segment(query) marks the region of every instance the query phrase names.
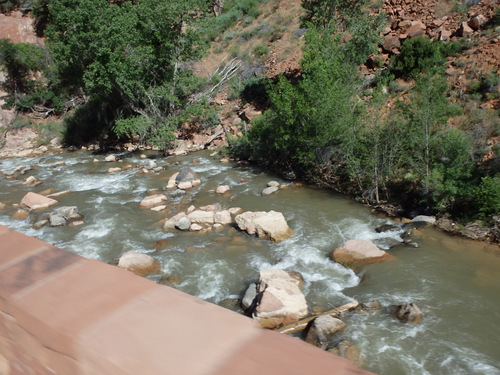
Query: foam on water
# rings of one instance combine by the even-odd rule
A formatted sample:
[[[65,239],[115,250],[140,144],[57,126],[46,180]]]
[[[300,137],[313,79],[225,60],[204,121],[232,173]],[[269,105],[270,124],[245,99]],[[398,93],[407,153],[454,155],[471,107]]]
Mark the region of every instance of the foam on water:
[[[105,194],[113,194],[118,193],[124,190],[130,189],[130,181],[131,173],[123,172],[118,173],[113,173],[109,174],[105,173],[100,173],[76,176],[74,175],[66,175],[59,179],[58,183],[62,190],[79,191],[77,192],[93,190],[98,190]]]

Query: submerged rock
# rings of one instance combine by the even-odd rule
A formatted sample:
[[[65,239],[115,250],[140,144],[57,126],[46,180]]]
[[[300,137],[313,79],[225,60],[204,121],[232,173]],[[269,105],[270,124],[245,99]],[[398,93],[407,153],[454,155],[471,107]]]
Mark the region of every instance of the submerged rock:
[[[402,322],[406,323],[408,322],[417,324],[421,322],[422,318],[422,312],[416,304],[412,303],[407,303],[409,304],[397,305],[394,313],[397,318]]]
[[[401,229],[401,227],[397,225],[391,224],[383,224],[385,225],[381,225],[375,228],[375,231],[378,233],[382,233],[390,231],[397,231]]]
[[[38,181],[35,176],[30,176],[21,184],[24,185],[33,185],[38,183]]]
[[[364,314],[379,312],[382,310],[382,305],[377,301],[369,301],[371,302],[362,303],[357,307],[355,311],[359,313]]]
[[[293,233],[291,229],[288,225],[282,213],[273,211],[265,212],[261,211],[257,212],[248,211],[236,216],[235,220],[240,230],[244,230],[249,234],[256,234],[260,237],[266,237],[276,242],[281,241],[291,236]]]
[[[358,364],[359,366],[360,362],[360,352],[359,348],[353,345],[348,341],[344,340],[343,339],[340,343],[330,350],[329,351],[330,353],[343,357],[352,361]]]
[[[279,187],[277,186],[271,186],[262,190],[261,194],[264,196],[267,196],[272,194],[279,190]]]

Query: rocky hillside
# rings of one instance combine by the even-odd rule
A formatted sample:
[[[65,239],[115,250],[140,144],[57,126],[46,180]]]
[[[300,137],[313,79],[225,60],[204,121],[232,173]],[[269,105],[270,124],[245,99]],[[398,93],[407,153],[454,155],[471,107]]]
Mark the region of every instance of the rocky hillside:
[[[451,0],[380,0],[373,2],[370,8],[373,13],[384,12],[387,16],[387,23],[381,34],[382,40],[378,55],[373,56],[360,70],[366,77],[388,67],[391,56],[399,54],[402,43],[408,38],[420,36],[443,41],[460,41],[467,47],[463,53],[457,56],[448,57],[448,68],[446,72],[451,89],[455,96],[454,100],[465,101],[472,81],[479,81],[491,73],[498,72],[500,67],[500,27],[492,27],[495,11],[500,5],[497,0],[470,1],[466,4]],[[283,73],[289,76],[299,74],[304,31],[299,24],[302,11],[300,0],[277,0],[266,2],[260,6],[261,14],[253,20],[246,19],[216,38],[207,57],[194,66],[195,73],[208,78],[230,59],[234,58],[243,62],[238,73],[245,79],[259,74],[271,78]],[[239,127],[242,121],[249,122],[263,110],[261,103],[241,104],[240,99],[233,96],[231,88],[226,86],[214,97],[213,104],[221,107],[220,115],[224,125],[232,130],[232,134],[239,134]],[[493,95],[482,99],[480,108],[498,110],[500,106],[500,98]],[[492,147],[500,141],[496,136],[488,141]],[[465,119],[459,118],[452,120],[459,126]]]

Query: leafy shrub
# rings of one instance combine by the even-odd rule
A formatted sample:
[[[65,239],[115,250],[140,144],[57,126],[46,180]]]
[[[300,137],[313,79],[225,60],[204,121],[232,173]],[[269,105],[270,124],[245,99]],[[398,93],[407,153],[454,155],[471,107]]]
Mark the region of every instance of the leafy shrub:
[[[500,26],[500,7],[497,7],[495,11],[491,20],[491,24],[493,27]]]
[[[487,218],[491,215],[500,213],[500,175],[496,175],[495,177],[486,176],[481,179],[481,183],[477,189],[475,196],[476,203],[480,214],[483,218]]]
[[[10,125],[12,128],[19,129],[25,127],[31,127],[33,123],[32,123],[31,119],[28,118],[23,116],[16,116],[12,121]]]
[[[253,52],[255,55],[260,57],[268,54],[269,52],[269,48],[267,45],[263,44],[260,44],[254,48]]]
[[[445,61],[445,57],[451,55],[455,54],[460,51],[461,45],[457,43],[444,43],[436,40],[432,41],[424,37],[418,37],[405,40],[401,48],[401,53],[393,57],[391,61],[391,68],[397,75],[405,77],[414,78],[421,72],[434,73],[444,70]]]

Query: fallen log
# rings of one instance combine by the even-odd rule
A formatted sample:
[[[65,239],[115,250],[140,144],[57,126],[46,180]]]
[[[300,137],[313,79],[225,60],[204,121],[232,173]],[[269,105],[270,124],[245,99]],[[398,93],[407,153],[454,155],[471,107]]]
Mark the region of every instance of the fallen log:
[[[214,140],[219,137],[223,134],[224,134],[225,130],[225,129],[217,132],[213,135],[205,142],[205,146],[209,144]]]
[[[326,315],[330,315],[333,317],[338,318],[341,314],[355,309],[359,306],[359,302],[353,301],[346,304],[317,315],[310,316],[299,321],[298,322],[289,324],[275,329],[278,333],[290,334],[304,330],[307,326],[309,322],[315,319],[319,316]]]

